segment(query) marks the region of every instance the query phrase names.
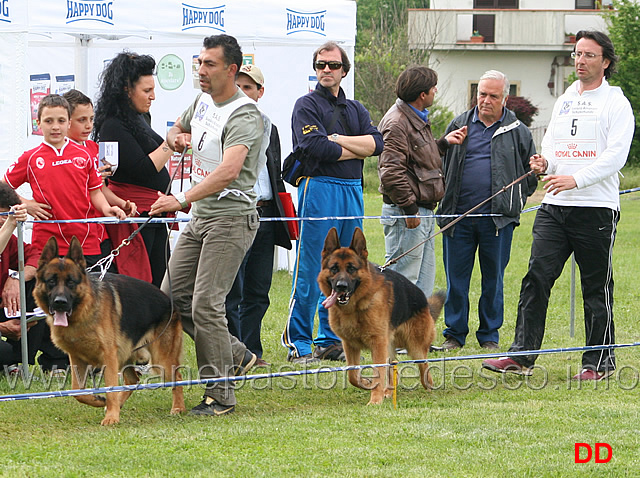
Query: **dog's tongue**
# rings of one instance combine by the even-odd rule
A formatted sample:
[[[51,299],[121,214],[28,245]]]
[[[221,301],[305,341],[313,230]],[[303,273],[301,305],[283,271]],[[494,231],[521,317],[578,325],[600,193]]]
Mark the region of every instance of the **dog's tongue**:
[[[67,327],[68,325],[68,319],[67,321],[68,316],[67,312],[58,311],[54,311],[54,325],[57,326]]]
[[[323,307],[327,309],[334,305],[336,303],[338,295],[336,291],[332,291],[331,295],[325,299],[322,303]]]

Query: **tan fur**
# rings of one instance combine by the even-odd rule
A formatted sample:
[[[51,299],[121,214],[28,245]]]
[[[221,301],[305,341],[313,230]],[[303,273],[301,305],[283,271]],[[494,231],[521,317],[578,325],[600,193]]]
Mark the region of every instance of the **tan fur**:
[[[51,310],[50,298],[52,290],[62,293],[72,293],[75,301],[67,327],[55,326],[53,317],[48,313],[47,319],[54,344],[69,355],[72,375],[72,390],[85,388],[89,367],[100,369],[104,367],[104,380],[106,388],[120,385],[118,373],[122,372],[124,384],[138,384],[138,376],[133,367],[135,359],[143,349],[133,352],[138,345],[146,343],[153,365],[169,374],[162,381],[178,381],[183,380],[179,371],[182,351],[182,325],[178,314],[174,312],[167,327],[165,320],[148,330],[139,344],[134,343],[120,328],[122,308],[118,291],[109,284],[102,284],[98,287],[93,287],[84,271],[86,264],[79,241],[74,236],[67,257],[59,259],[57,242],[52,236],[47,243],[40,259],[34,296],[39,307],[46,312]],[[96,407],[106,407],[106,413],[101,425],[111,425],[119,422],[120,409],[132,392],[107,392],[106,398],[96,395],[86,395],[73,397],[82,403]],[[185,411],[182,387],[174,387],[171,415]],[[73,291],[68,288],[66,282],[71,279],[79,282]],[[141,296],[140,301],[152,300]]]
[[[348,365],[359,365],[361,349],[371,350],[373,364],[385,364],[394,358],[396,346],[406,348],[410,357],[416,360],[426,359],[431,344],[435,338],[435,319],[441,310],[444,300],[444,294],[437,294],[429,299],[429,305],[396,328],[392,326],[391,315],[395,299],[394,294],[394,283],[387,280],[368,260],[365,236],[359,228],[355,230],[350,247],[340,247],[337,232],[334,228],[328,232],[322,256],[322,269],[318,277],[318,282],[321,290],[328,298],[332,292],[331,280],[359,280],[359,284],[346,305],[335,304],[329,308],[329,323],[333,331],[341,338]],[[382,369],[378,368],[373,370],[371,379],[363,378],[359,370],[349,370],[348,375],[350,384],[371,391],[370,404],[378,404],[392,394],[391,369],[387,369],[389,373],[383,374]],[[422,385],[428,390],[433,384],[427,363],[419,364]],[[430,308],[434,311],[435,318],[431,317]]]

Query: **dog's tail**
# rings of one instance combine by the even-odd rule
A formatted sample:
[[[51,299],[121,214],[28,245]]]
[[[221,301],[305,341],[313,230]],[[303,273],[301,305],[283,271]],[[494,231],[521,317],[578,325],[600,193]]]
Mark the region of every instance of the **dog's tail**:
[[[428,298],[428,302],[431,316],[435,323],[438,318],[442,310],[444,303],[446,299],[446,291],[442,290],[438,290],[440,291],[435,292],[432,296]]]

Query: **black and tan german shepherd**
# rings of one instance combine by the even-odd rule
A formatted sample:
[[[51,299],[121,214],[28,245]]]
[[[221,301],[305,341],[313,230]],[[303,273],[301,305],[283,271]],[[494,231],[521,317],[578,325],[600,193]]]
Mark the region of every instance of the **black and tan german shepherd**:
[[[371,349],[373,364],[383,364],[394,358],[396,347],[405,347],[410,357],[416,360],[426,359],[432,342],[435,338],[435,322],[441,311],[446,295],[442,290],[428,300],[420,289],[399,273],[388,269],[381,271],[378,266],[368,261],[368,254],[365,237],[361,229],[355,228],[350,247],[341,247],[336,229],[332,228],[327,235],[322,253],[322,268],[318,278],[319,287],[327,298],[323,304],[328,310],[331,329],[341,338],[348,365],[359,365],[361,349]],[[348,377],[352,385],[371,391],[370,404],[379,404],[393,392],[390,373],[384,375],[380,369],[375,369],[371,379],[362,377],[358,370],[348,370]],[[419,365],[422,385],[429,390],[433,382],[426,362]],[[387,386],[383,377],[387,375]]]
[[[52,236],[44,248],[39,261],[34,297],[39,307],[46,312],[53,343],[69,355],[73,389],[84,389],[89,366],[103,368],[104,383],[108,387],[120,385],[118,373],[122,373],[125,384],[138,384],[138,376],[133,367],[137,347],[142,346],[150,352],[154,373],[160,374],[167,381],[182,380],[179,370],[182,351],[182,327],[179,315],[171,310],[170,299],[156,287],[146,282],[123,275],[107,274],[101,282],[98,274],[86,274],[86,263],[80,243],[76,237],[72,239],[68,253],[63,259],[58,256],[58,243]],[[78,401],[94,407],[107,407],[102,426],[119,423],[120,409],[132,391],[107,393],[106,398],[96,395],[75,396]],[[173,391],[172,415],[185,411],[182,387],[175,387]]]

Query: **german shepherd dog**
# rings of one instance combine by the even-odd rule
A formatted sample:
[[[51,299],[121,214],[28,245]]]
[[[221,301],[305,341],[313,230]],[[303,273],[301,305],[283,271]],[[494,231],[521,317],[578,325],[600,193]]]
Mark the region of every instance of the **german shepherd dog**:
[[[163,374],[170,374],[170,379],[182,380],[179,370],[182,350],[182,327],[179,315],[171,310],[170,299],[156,287],[144,281],[118,274],[106,274],[101,282],[98,274],[86,274],[86,263],[80,243],[76,237],[72,239],[68,253],[64,258],[59,258],[57,240],[52,236],[45,246],[39,260],[34,297],[38,306],[46,312],[53,343],[69,355],[73,389],[84,389],[89,368],[103,368],[105,387],[119,386],[119,371],[123,374],[124,384],[138,384],[138,376],[132,365],[137,354],[136,348],[142,346],[150,352],[152,364]],[[101,425],[110,425],[120,422],[120,409],[132,392],[107,392],[106,397],[95,395],[75,396],[78,401],[94,407],[106,407],[106,413]],[[185,411],[182,387],[175,387],[173,391],[172,415]]]
[[[327,235],[322,253],[322,269],[318,277],[319,288],[327,298],[323,304],[329,311],[329,323],[332,330],[341,338],[348,365],[359,365],[361,348],[371,350],[373,364],[383,364],[394,358],[396,346],[406,348],[410,357],[417,360],[426,359],[432,342],[435,338],[435,322],[441,311],[446,295],[442,290],[428,300],[420,289],[399,273],[388,269],[380,271],[378,266],[368,261],[368,254],[365,237],[361,229],[356,228],[349,247],[341,247],[336,229],[332,228]],[[375,369],[371,379],[362,377],[359,370],[348,370],[348,377],[351,385],[371,391],[370,404],[378,404],[391,395],[393,390],[388,369],[386,387],[380,370]],[[433,382],[426,362],[419,364],[422,385],[429,390]]]

